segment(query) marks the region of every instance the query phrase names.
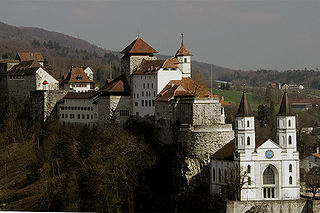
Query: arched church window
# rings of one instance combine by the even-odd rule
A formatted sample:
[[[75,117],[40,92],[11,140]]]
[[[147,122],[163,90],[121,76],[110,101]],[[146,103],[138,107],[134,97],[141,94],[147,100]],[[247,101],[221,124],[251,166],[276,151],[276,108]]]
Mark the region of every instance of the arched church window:
[[[247,144],[249,147],[250,143],[250,137],[247,137]]]
[[[288,121],[288,126],[291,127],[291,120]]]
[[[292,176],[290,176],[289,179],[289,184],[292,184]]]
[[[292,172],[292,164],[289,164],[289,172]]]
[[[247,167],[247,173],[251,173],[251,166],[249,164]]]
[[[282,144],[285,144],[285,140],[283,135],[281,138],[282,142]]]
[[[218,179],[219,177],[219,182],[221,182],[221,169],[219,167],[218,177],[219,175]]]
[[[216,180],[215,173],[215,168],[213,168],[212,171],[213,182],[217,181]]]
[[[247,127],[250,127],[250,123],[251,122],[247,121]]]
[[[292,144],[292,138],[293,137],[289,136],[289,144]]]
[[[248,177],[248,185],[251,185],[251,177]]]
[[[264,172],[263,175],[263,184],[275,184],[275,178],[274,171],[269,167],[267,167]]]

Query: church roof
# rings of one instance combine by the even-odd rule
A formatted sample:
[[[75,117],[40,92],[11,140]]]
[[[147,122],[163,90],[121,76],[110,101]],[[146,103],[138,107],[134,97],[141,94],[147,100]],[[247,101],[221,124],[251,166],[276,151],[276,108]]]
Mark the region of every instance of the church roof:
[[[214,159],[227,160],[233,160],[233,155],[235,151],[235,139],[232,140],[221,148],[210,157]],[[268,140],[269,139],[260,138],[256,138],[255,141],[255,146],[256,150],[258,148]]]
[[[175,55],[176,56],[191,56],[190,52],[185,48],[183,40],[182,39],[181,46],[177,51]]]
[[[120,53],[127,54],[146,54],[159,53],[149,45],[139,37],[137,39],[133,41],[133,42],[120,52]]]
[[[33,60],[40,62],[44,62],[44,58],[40,52],[18,52],[15,58],[15,59],[20,61],[20,62],[24,61],[28,61]]]
[[[253,116],[253,114],[247,100],[246,91],[243,91],[243,95],[241,100],[240,103],[237,114],[236,116],[240,117],[244,116],[242,117],[249,116]]]
[[[293,115],[293,113],[292,113],[289,101],[287,92],[285,91],[283,95],[279,111],[277,115],[284,116],[289,115]]]
[[[147,60],[143,59],[141,63],[133,74],[136,75],[143,75],[152,74],[156,74],[160,68],[173,68],[177,69],[178,67],[178,61],[176,58],[172,57],[165,60]]]
[[[84,71],[84,68],[82,67],[72,67],[69,72],[65,78],[66,79],[63,79],[62,83],[92,83],[92,82]]]

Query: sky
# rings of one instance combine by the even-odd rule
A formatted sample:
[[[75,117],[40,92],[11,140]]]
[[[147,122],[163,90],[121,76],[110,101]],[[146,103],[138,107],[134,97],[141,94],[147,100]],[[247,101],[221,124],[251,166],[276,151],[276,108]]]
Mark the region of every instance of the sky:
[[[303,0],[299,1],[293,0],[204,0],[0,0],[0,21],[12,25],[19,26],[38,27],[66,34],[86,40],[103,48],[120,51],[133,41],[139,35],[162,55],[174,55],[181,43],[181,32],[184,32],[184,42],[186,47],[193,55],[192,59],[234,69],[250,70],[263,69],[275,69],[279,70],[298,69],[314,69],[320,67],[320,1]]]

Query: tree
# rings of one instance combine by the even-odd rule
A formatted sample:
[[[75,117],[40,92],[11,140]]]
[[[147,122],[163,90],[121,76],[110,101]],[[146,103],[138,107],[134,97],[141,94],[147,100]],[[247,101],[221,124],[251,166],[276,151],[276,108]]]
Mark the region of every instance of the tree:
[[[230,85],[231,84],[227,83],[225,88],[226,90],[230,90]]]
[[[223,90],[225,90],[225,84],[223,83],[221,83],[220,89]]]
[[[271,108],[265,105],[261,104],[258,107],[258,114],[257,119],[259,123],[260,127],[265,127],[270,124],[270,117],[272,116],[271,113]]]
[[[96,77],[95,80],[97,81],[101,81],[101,71],[98,67],[95,77]]]
[[[316,174],[310,171],[306,175],[305,182],[307,189],[313,194],[313,198],[314,200],[316,195],[319,191],[320,193],[320,175],[318,174]]]
[[[51,66],[46,58],[44,58],[44,67],[45,67],[47,71],[51,72],[53,70]]]

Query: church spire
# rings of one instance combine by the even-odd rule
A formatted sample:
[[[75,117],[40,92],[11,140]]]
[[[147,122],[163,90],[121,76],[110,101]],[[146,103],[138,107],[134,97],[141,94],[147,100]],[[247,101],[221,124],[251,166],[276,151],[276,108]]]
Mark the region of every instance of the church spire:
[[[244,89],[241,101],[240,102],[239,108],[238,109],[237,116],[240,117],[253,116],[253,114],[251,110],[250,105],[248,103],[245,89]]]
[[[277,115],[283,116],[292,115],[291,109],[288,96],[287,91],[285,91],[283,95],[279,111]]]
[[[182,37],[181,46],[176,53],[175,56],[191,56],[190,52],[185,48],[184,43],[184,35],[182,32],[181,35]]]

